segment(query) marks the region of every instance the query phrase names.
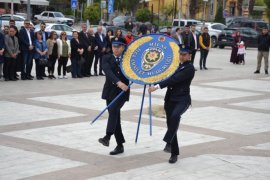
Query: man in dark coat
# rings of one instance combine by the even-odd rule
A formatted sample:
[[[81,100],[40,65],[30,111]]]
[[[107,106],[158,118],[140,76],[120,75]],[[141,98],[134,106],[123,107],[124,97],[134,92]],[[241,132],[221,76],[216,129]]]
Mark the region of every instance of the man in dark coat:
[[[23,64],[21,74],[21,79],[24,80],[28,79],[29,80],[33,80],[33,75],[32,77],[31,73],[33,62],[33,60],[34,46],[33,46],[35,38],[34,37],[34,31],[31,29],[29,20],[25,20],[24,23],[24,28],[21,28],[20,32],[19,30],[19,36],[20,48],[22,53],[23,59]]]
[[[89,50],[91,50],[91,45],[89,39],[88,40],[87,26],[84,22],[83,24],[81,24],[82,31],[79,32],[79,40],[82,45],[84,49],[83,58],[84,56],[85,61],[82,65],[81,68],[82,66],[82,76],[86,77],[90,77],[90,57]]]
[[[194,61],[196,53],[199,48],[199,37],[196,33],[196,25],[194,24],[192,25],[191,26],[191,37],[190,42],[191,58],[191,63],[194,64]]]
[[[109,105],[121,91],[125,91],[124,95],[119,98],[112,106],[108,108],[109,115],[107,124],[106,135],[102,138],[99,139],[99,142],[105,146],[109,146],[110,137],[114,134],[117,144],[116,148],[110,152],[110,155],[116,155],[124,152],[123,144],[125,141],[122,131],[121,124],[120,113],[121,109],[125,102],[129,100],[129,96],[130,94],[128,85],[130,81],[123,75],[121,71],[120,64],[121,57],[125,47],[125,43],[122,38],[116,37],[112,39],[112,48],[113,54],[108,54],[103,57],[102,62],[104,73],[105,71],[106,79],[102,94],[102,99],[106,100],[107,105]]]
[[[166,113],[167,123],[167,131],[163,139],[167,144],[164,151],[171,151],[171,156],[168,163],[175,163],[177,160],[179,154],[179,150],[177,136],[177,132],[180,122],[181,116],[189,107],[191,105],[190,86],[195,73],[194,67],[190,61],[190,50],[185,48],[181,48],[180,53],[180,66],[172,76],[168,79],[154,86],[152,86],[147,90],[150,92],[167,87],[167,92],[166,92],[164,108]]]
[[[97,65],[99,62],[99,75],[103,75],[102,70],[102,56],[104,55],[106,48],[107,44],[106,39],[104,34],[102,34],[102,26],[98,26],[97,28],[97,32],[95,34],[95,43],[98,48],[95,52],[95,56],[94,69],[96,77],[98,75],[97,72]]]
[[[269,51],[270,41],[270,37],[268,33],[268,29],[267,28],[263,28],[262,30],[262,34],[258,37],[258,47],[257,64],[257,68],[255,72],[253,73],[257,74],[260,73],[261,63],[263,57],[264,59],[264,64],[265,74],[268,74],[268,70],[269,62],[268,57],[269,59]]]

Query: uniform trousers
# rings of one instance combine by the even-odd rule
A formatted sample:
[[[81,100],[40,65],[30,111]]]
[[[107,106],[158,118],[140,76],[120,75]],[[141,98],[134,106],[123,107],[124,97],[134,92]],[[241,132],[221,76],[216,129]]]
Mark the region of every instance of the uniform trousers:
[[[164,109],[165,109],[167,120],[167,131],[163,139],[163,140],[169,144],[171,144],[171,154],[178,155],[179,155],[179,149],[177,137],[177,132],[180,122],[181,116],[189,107],[191,103],[190,97],[186,98],[184,98],[183,101],[165,101]]]
[[[120,114],[121,109],[123,106],[125,102],[126,101],[119,99],[112,105],[112,106],[108,108],[109,115],[107,125],[106,134],[114,134],[117,144],[120,145],[124,143],[125,141],[122,131],[121,124],[121,112]],[[106,100],[107,106],[110,104],[112,100]]]

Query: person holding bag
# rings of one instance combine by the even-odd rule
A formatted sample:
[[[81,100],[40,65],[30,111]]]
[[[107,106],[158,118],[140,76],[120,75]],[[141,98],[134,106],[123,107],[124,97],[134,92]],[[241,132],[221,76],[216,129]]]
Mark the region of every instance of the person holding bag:
[[[73,34],[73,38],[72,38],[70,43],[71,45],[71,56],[72,74],[72,78],[82,78],[81,71],[81,64],[83,64],[84,58],[82,56],[84,51],[83,47],[78,38],[78,33],[77,31],[73,31],[72,36]]]
[[[56,38],[57,40],[57,33],[54,31],[52,31],[50,35],[48,41],[47,39],[48,53],[48,57],[49,55],[48,62],[48,67],[49,79],[56,79],[54,75],[55,64],[58,57],[58,50],[57,43]]]
[[[36,65],[36,76],[37,80],[44,80],[42,76],[46,65],[47,65],[48,59],[47,55],[48,49],[46,41],[42,39],[42,32],[39,31],[35,33],[36,40],[34,44],[35,44],[35,48],[34,57]]]

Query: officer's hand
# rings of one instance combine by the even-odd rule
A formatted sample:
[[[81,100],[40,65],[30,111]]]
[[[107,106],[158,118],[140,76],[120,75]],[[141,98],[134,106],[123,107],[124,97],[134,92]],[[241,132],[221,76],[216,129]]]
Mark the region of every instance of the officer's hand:
[[[127,91],[129,88],[127,85],[120,81],[118,83],[117,81],[117,86],[124,91]]]
[[[150,86],[148,89],[149,94],[150,93],[156,91],[158,89],[154,86]]]

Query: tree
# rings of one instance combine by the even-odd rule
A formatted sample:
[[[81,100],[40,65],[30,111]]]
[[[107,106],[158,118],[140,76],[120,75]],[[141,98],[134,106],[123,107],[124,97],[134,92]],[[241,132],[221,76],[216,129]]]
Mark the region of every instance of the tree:
[[[84,18],[84,20],[89,20],[91,24],[98,24],[98,23],[100,19],[100,13],[101,15],[100,8],[100,4],[98,3],[94,3],[94,4],[85,8],[83,16]]]
[[[267,6],[266,11],[266,13],[269,20],[270,18],[270,0],[264,0],[265,5]]]
[[[168,21],[168,17],[172,16],[174,12],[174,6],[172,5],[167,5],[169,6],[165,6],[162,10],[162,12],[165,17],[165,21]]]
[[[249,13],[252,14],[253,12],[254,7],[255,3],[255,0],[249,0]]]
[[[215,18],[215,20],[213,21],[225,24],[225,21],[223,15],[223,7],[220,5],[218,8]]]
[[[150,21],[151,15],[151,13],[149,9],[147,8],[141,8],[143,9],[138,9],[137,13],[136,14],[136,18],[138,21],[145,22]]]

